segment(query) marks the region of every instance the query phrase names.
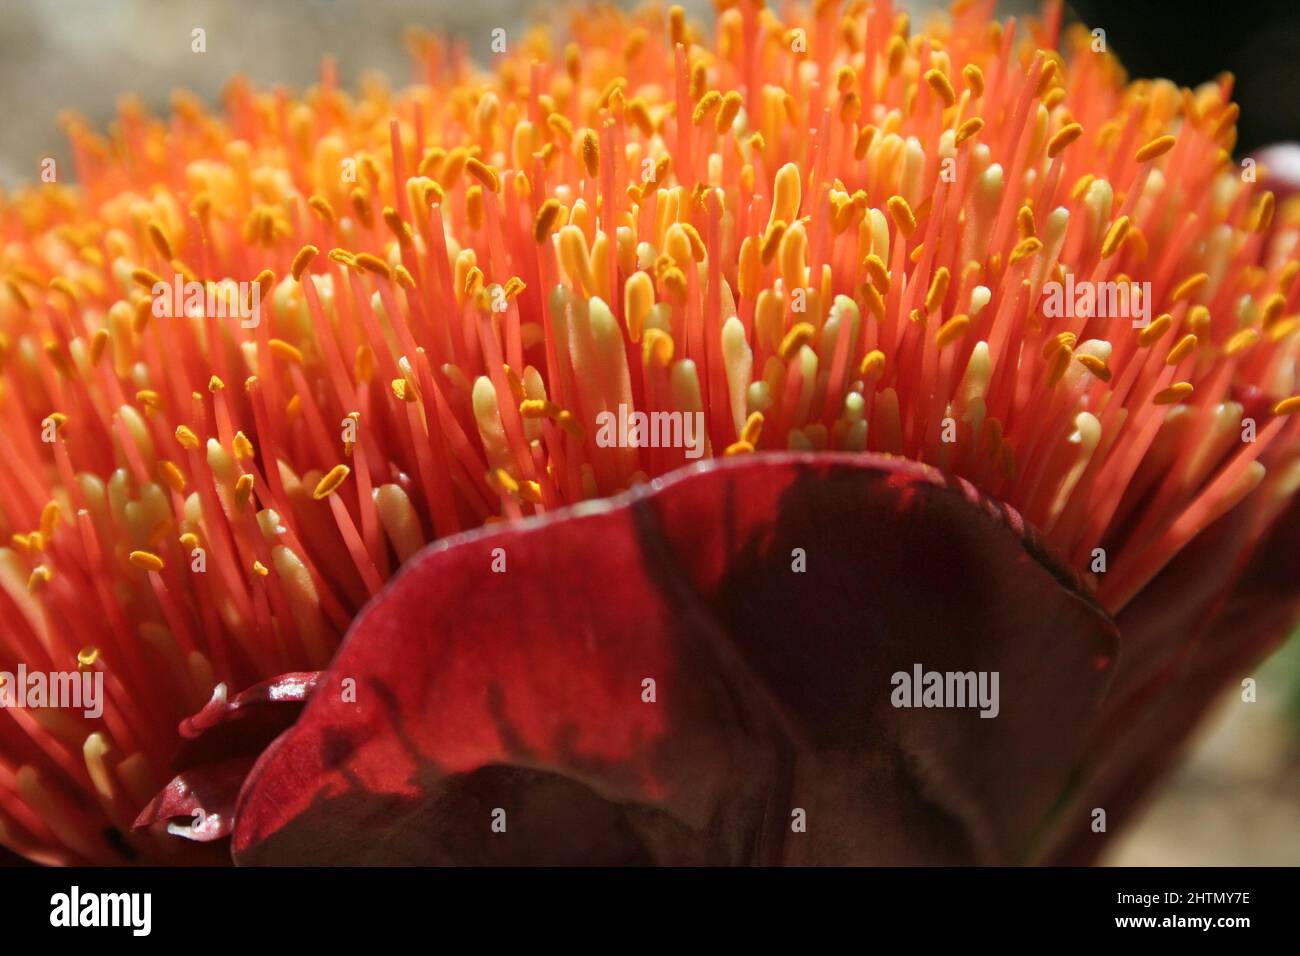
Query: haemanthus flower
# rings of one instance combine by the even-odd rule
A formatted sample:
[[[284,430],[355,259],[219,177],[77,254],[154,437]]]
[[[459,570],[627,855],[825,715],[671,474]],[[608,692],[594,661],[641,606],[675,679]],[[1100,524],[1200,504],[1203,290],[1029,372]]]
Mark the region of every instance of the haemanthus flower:
[[[1296,612],[1290,503],[1300,477],[1295,409],[1297,218],[1235,166],[1231,76],[1192,90],[1126,78],[1083,30],[1061,34],[1059,4],[1033,25],[990,22],[991,3],[963,3],[921,34],[887,2],[773,12],[744,0],[722,4],[711,34],[661,12],[575,14],[570,45],[536,30],[480,74],[439,40],[416,36],[417,86],[342,93],[329,66],[303,97],[231,85],[220,117],[180,94],[167,120],[127,103],[109,139],[69,121],[79,186],[32,189],[0,208],[0,532],[0,666],[103,671],[108,695],[102,721],[63,711],[6,709],[0,717],[0,841],[46,863],[205,859],[229,835],[237,860],[879,862],[1091,859],[1093,807],[1121,823],[1216,690],[1281,638]],[[1001,672],[1000,716],[891,708],[888,676],[913,666]],[[597,421],[616,410],[702,414],[708,463],[685,472],[689,449],[598,443]],[[1043,308],[1050,282],[1149,284],[1150,320]]]

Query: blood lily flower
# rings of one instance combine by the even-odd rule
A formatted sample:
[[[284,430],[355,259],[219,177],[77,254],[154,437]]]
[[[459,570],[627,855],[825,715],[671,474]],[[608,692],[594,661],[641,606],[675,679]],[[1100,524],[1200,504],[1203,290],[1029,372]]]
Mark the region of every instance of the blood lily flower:
[[[102,672],[107,690],[102,720],[47,708],[0,714],[0,843],[38,862],[196,861],[232,853],[238,862],[1027,862],[1093,859],[1097,808],[1120,827],[1217,690],[1275,645],[1296,617],[1293,495],[1300,481],[1295,372],[1300,218],[1235,166],[1231,76],[1188,91],[1163,81],[1133,82],[1086,30],[1061,30],[1059,3],[1030,25],[990,21],[991,3],[963,2],[921,33],[887,1],[775,12],[746,0],[721,4],[712,32],[690,25],[680,10],[575,14],[567,47],[545,29],[509,43],[486,74],[437,38],[415,35],[416,85],[344,94],[329,64],[304,96],[233,83],[219,115],[179,93],[166,120],[127,102],[109,138],[69,120],[79,187],[44,184],[0,207],[0,560],[1,666]],[[932,671],[997,675],[1001,700],[990,710],[907,708],[892,678]]]

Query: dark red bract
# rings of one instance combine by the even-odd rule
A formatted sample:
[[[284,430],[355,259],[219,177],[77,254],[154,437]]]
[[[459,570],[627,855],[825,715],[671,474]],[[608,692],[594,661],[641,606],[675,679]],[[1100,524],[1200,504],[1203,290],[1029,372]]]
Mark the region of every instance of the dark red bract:
[[[1208,621],[1238,573],[1246,535],[1228,525],[1215,525],[1205,543],[1221,550],[1224,568],[1170,567],[1124,615],[1135,631],[1121,643],[1116,625],[1012,510],[925,465],[881,456],[789,455],[749,456],[682,472],[631,494],[515,525],[484,529],[433,546],[415,558],[362,614],[301,715],[253,764],[230,762],[181,775],[141,818],[141,823],[192,813],[210,793],[239,863],[837,864],[1010,863],[1092,859],[1102,841],[1088,826],[1094,801],[1125,812],[1146,789],[1173,747],[1222,681],[1226,663],[1262,654],[1295,610],[1258,579],[1228,606],[1230,626],[1255,626],[1262,636],[1179,671],[1188,620],[1162,608],[1179,580],[1197,589],[1179,605]],[[975,709],[903,709],[891,705],[892,673],[926,670],[999,672],[998,717],[984,720]],[[1181,724],[1153,723],[1149,714],[1177,711]],[[243,781],[232,818],[230,781]],[[1158,692],[1146,710],[1134,695]]]

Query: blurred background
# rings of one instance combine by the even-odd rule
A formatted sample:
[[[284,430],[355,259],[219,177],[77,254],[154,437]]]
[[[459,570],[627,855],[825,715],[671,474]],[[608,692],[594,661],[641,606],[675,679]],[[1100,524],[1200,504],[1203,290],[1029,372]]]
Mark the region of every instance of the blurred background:
[[[303,88],[316,82],[321,56],[333,56],[345,87],[374,71],[398,85],[410,79],[403,29],[414,24],[462,37],[476,60],[486,61],[492,28],[512,30],[547,14],[545,6],[516,0],[0,0],[0,99],[7,107],[0,124],[0,189],[38,180],[42,158],[55,157],[61,171],[73,168],[56,118],[63,109],[74,109],[100,128],[111,119],[119,96],[136,93],[151,109],[166,110],[171,90],[183,86],[211,103],[234,74],[243,72],[259,84]],[[1255,674],[1258,702],[1243,703],[1238,688],[1229,688],[1138,825],[1113,840],[1104,862],[1116,865],[1294,865],[1300,862],[1300,640],[1295,637]],[[1283,140],[1300,140],[1300,1],[1270,0],[1237,6],[1217,0],[1184,0],[1176,5],[1125,0],[1080,0],[1066,6],[1067,16],[1106,30],[1107,42],[1133,76],[1161,76],[1192,86],[1229,69],[1238,77],[1234,97],[1242,106],[1238,153]],[[678,0],[692,18],[711,20],[712,0]],[[998,2],[999,17],[1033,13],[1037,3]],[[939,3],[900,2],[919,21]],[[191,30],[206,30],[206,54],[191,52]]]

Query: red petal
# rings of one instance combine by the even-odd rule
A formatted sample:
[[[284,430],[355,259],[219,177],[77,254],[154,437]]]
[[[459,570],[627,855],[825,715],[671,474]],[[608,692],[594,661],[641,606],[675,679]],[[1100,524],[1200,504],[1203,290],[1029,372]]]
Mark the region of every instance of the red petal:
[[[184,740],[172,767],[178,771],[208,764],[237,755],[257,756],[276,737],[295,721],[321,676],[320,672],[295,672],[283,674],[250,687],[229,699],[224,685],[218,685],[211,700],[197,713],[181,722],[179,731]]]
[[[647,490],[525,524],[485,530],[435,545],[415,559],[361,615],[299,721],[263,754],[241,794],[233,845],[239,862],[825,862],[1008,862],[1030,854],[1036,826],[1063,789],[1082,735],[1102,693],[1116,642],[1113,624],[1024,529],[1016,515],[922,465],[877,456],[783,455],[732,459],[677,475]],[[894,709],[890,674],[926,670],[1000,672],[1000,715],[986,721],[973,709]],[[791,832],[794,810],[806,811],[806,833]],[[642,702],[646,678],[656,680],[657,703]],[[506,833],[492,831],[497,808],[506,811]],[[807,571],[792,568],[792,550],[803,549]]]
[[[319,679],[319,672],[294,672],[284,674],[253,685],[229,700],[225,685],[218,685],[211,700],[197,713],[181,722],[180,733],[187,738],[195,738],[212,727],[231,719],[242,710],[264,703],[304,703]]]
[[[1105,843],[1091,828],[1093,808],[1105,808],[1109,832],[1133,823],[1162,775],[1176,763],[1189,736],[1225,688],[1237,683],[1294,631],[1300,608],[1295,582],[1300,578],[1300,499],[1292,502],[1255,549],[1254,513],[1249,509],[1227,515],[1208,529],[1120,614],[1125,650],[1114,686],[1085,752],[1079,790],[1062,809],[1050,859],[1057,864],[1084,865],[1095,861]]]
[[[224,684],[217,686],[210,701],[199,712],[183,721],[178,729],[184,739],[173,764],[176,775],[139,815],[133,825],[138,829],[163,821],[188,818],[188,823],[169,826],[169,833],[204,843],[229,836],[233,825],[235,804],[242,785],[258,754],[297,719],[305,702],[317,684],[321,674],[301,672],[281,675],[250,687],[230,699]]]
[[[183,772],[177,776],[141,811],[134,824],[137,829],[161,822],[185,818],[185,823],[169,825],[168,832],[199,842],[210,842],[228,837],[233,828],[235,808],[240,789],[256,758],[245,756]]]

